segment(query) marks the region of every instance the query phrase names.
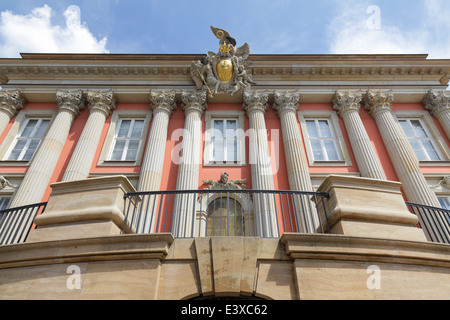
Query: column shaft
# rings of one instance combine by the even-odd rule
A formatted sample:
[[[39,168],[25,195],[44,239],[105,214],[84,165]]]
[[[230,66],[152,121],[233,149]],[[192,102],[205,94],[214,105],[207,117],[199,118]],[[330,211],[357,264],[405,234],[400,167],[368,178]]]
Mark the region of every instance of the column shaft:
[[[203,114],[207,107],[206,100],[206,91],[200,91],[198,92],[183,92],[181,97],[183,102],[182,107],[185,112],[186,117],[182,145],[182,151],[181,160],[179,164],[176,188],[178,190],[197,190],[199,183],[199,171],[200,159],[201,137],[202,126],[201,119]],[[196,201],[196,195],[188,194],[183,195],[177,195],[174,200],[174,205],[172,223],[172,232],[175,237],[192,237],[194,230],[195,209]]]
[[[58,91],[57,94],[58,112],[49,130],[41,144],[37,150],[32,162],[19,188],[11,202],[10,207],[17,207],[41,202],[57,163],[74,119],[78,113],[84,106],[84,102],[82,98],[82,92]]]
[[[372,114],[376,122],[393,165],[404,191],[408,201],[440,208],[440,205],[435,194],[431,191],[419,167],[419,163],[404,133],[395,119],[391,111],[393,96],[392,92],[372,91],[368,91],[366,99],[366,107]]]
[[[80,180],[88,178],[92,163],[95,155],[106,118],[115,107],[115,99],[112,91],[106,92],[99,91],[97,92],[89,91],[87,95],[87,99],[89,103],[90,114],[82,133],[78,141],[62,180],[64,182],[69,181]]]
[[[362,94],[358,92],[346,91],[337,91],[333,100],[335,109],[343,119],[353,151],[360,173],[362,177],[377,179],[382,180],[386,180],[385,174],[366,131],[359,115],[360,105],[362,98]]]
[[[274,186],[271,159],[264,116],[268,106],[268,93],[265,91],[245,91],[243,108],[247,113],[249,120],[250,134],[249,139],[250,147],[250,159],[252,178],[252,185],[254,190],[274,190]],[[273,195],[268,193],[255,193],[253,197],[255,212],[256,233],[260,236],[267,237],[279,237],[278,219]]]

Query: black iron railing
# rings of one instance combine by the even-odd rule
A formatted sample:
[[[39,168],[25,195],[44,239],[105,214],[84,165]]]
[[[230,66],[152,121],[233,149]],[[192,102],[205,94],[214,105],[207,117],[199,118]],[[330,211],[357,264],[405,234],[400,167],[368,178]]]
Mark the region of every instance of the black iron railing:
[[[25,242],[32,227],[36,216],[44,211],[47,204],[45,201],[45,203],[41,203],[8,209],[0,211],[0,245],[15,244]]]
[[[412,203],[406,202],[407,205],[413,213],[417,215],[419,222],[419,226],[421,227],[429,241],[441,243],[450,243],[450,210]]]
[[[125,195],[125,224],[122,233],[152,233],[171,232],[175,238],[186,238],[210,236],[251,236],[267,238],[278,238],[285,232],[314,233],[323,233],[330,230],[326,216],[325,200],[328,194],[312,192],[255,190],[190,190],[186,191],[161,191],[130,193]]]

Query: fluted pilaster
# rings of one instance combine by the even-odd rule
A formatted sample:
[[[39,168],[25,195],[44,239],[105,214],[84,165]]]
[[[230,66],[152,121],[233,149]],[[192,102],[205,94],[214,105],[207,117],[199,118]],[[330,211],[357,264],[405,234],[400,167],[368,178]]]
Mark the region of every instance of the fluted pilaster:
[[[250,159],[253,189],[258,190],[274,190],[274,185],[271,160],[264,115],[268,107],[268,92],[263,90],[253,90],[243,92],[243,108],[246,112],[249,119],[249,124],[250,130],[249,139]],[[277,219],[275,209],[275,204],[272,196],[260,194],[254,194],[255,219],[257,227],[256,232],[262,236],[275,237],[279,235],[279,231],[277,225]]]
[[[365,107],[371,113],[375,120],[395,170],[400,181],[408,201],[412,202],[437,207],[441,207],[435,194],[430,189],[419,167],[419,163],[403,131],[395,119],[391,111],[394,96],[391,91],[376,91],[368,90],[365,100]]]
[[[186,116],[182,145],[181,157],[178,170],[176,190],[194,190],[198,189],[199,181],[200,150],[201,146],[202,116],[207,107],[207,98],[206,91],[189,91],[181,93],[182,107]],[[172,223],[172,233],[176,236],[182,236],[180,237],[190,236],[193,230],[192,225],[193,218],[192,216],[192,210],[187,210],[184,208],[191,208],[195,205],[192,201],[192,197],[177,195],[174,201],[174,209]]]
[[[352,148],[356,161],[362,177],[373,178],[373,179],[386,180],[384,172],[377,156],[359,115],[360,108],[360,104],[362,100],[362,95],[360,92],[347,90],[338,90],[333,98],[334,108],[342,118],[344,122]]]
[[[296,118],[296,112],[298,108],[300,100],[300,95],[298,91],[285,90],[283,91],[275,91],[273,108],[277,111],[281,124],[282,133],[289,184],[291,190],[312,192],[313,190],[307,159],[304,151],[304,147],[298,124]],[[318,224],[313,206],[309,206],[310,201],[309,196],[303,196],[299,195],[295,197],[296,204],[298,203],[296,215],[297,224],[300,228],[299,232],[314,232]]]
[[[10,205],[12,207],[17,207],[40,202],[47,188],[59,158],[74,119],[78,114],[80,110],[84,108],[84,101],[82,91],[61,90],[56,92],[56,99],[58,108],[58,112],[54,120],[45,137],[38,148],[31,164],[19,188]]]
[[[82,133],[78,141],[62,180],[63,181],[69,181],[80,180],[88,178],[90,170],[100,138],[103,128],[106,119],[115,107],[115,101],[114,94],[111,90],[106,92],[100,91],[88,91],[87,98],[89,105],[90,114]]]
[[[146,148],[146,151],[142,165],[139,182],[138,191],[150,191],[159,190],[161,182],[163,165],[164,165],[164,158],[167,140],[167,133],[170,116],[176,108],[175,91],[153,91],[150,96],[151,102],[151,108],[153,112],[153,120]]]
[[[10,90],[1,90],[0,93],[0,135],[1,135],[12,118],[24,107],[25,99],[19,90],[12,91]]]
[[[423,101],[425,108],[431,112],[438,120],[445,132],[448,138],[450,139],[450,92],[446,90],[429,90],[429,91]]]

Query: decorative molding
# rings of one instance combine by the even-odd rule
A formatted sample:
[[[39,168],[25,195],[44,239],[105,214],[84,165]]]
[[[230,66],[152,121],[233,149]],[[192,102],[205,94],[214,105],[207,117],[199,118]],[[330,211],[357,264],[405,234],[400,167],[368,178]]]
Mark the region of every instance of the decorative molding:
[[[200,113],[202,115],[207,108],[207,96],[206,91],[182,91],[181,95],[182,105],[182,109],[187,113],[191,111],[196,111]]]
[[[108,117],[112,110],[114,110],[116,106],[116,100],[114,94],[112,90],[108,91],[93,91],[89,90],[87,93],[87,99],[89,103],[89,107],[91,112],[98,110],[104,113]]]
[[[56,93],[56,99],[57,105],[59,110],[67,110],[77,115],[79,114],[80,110],[84,109],[85,105],[85,101],[82,90],[77,91],[67,90],[58,90]]]
[[[359,112],[361,106],[360,104],[362,100],[362,94],[360,91],[350,90],[337,90],[331,102],[334,104],[334,109],[341,115],[351,110],[355,110],[355,111]]]
[[[275,90],[274,93],[274,102],[273,107],[277,112],[279,116],[282,112],[289,110],[294,112],[298,110],[300,99],[300,92],[297,90]]]
[[[16,115],[19,110],[23,109],[24,105],[26,101],[19,90],[12,91],[10,90],[0,90],[0,110],[3,111],[8,114],[11,118]]]
[[[177,107],[176,102],[176,91],[174,90],[166,91],[168,90],[152,90],[150,94],[151,108],[154,112],[158,110],[163,110],[167,112],[168,112],[170,116],[176,108]]]
[[[365,107],[372,115],[377,112],[381,110],[387,110],[392,111],[392,105],[394,101],[394,95],[392,90],[368,90],[365,97],[364,101],[365,103]]]
[[[260,111],[264,113],[265,113],[268,107],[269,92],[266,90],[252,90],[250,91],[244,91],[243,96],[243,108],[247,113],[248,114],[254,111]]]
[[[430,111],[433,115],[437,117],[442,112],[450,109],[450,92],[446,90],[429,90],[422,102],[425,108]]]

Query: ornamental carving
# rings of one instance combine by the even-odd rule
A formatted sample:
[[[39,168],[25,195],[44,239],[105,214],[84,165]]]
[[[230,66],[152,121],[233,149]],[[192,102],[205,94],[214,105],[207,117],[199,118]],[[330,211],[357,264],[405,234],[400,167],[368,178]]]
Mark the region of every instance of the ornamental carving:
[[[25,100],[20,91],[1,90],[0,93],[0,110],[2,110],[7,113],[11,117],[12,117],[20,110],[24,107]]]
[[[168,112],[170,116],[172,113],[176,108],[177,107],[176,102],[176,92],[177,91],[173,90],[168,91],[162,90],[158,91],[151,91],[150,97],[151,103],[151,108],[154,112],[158,110],[163,110],[167,112]]]
[[[220,180],[215,181],[213,180],[203,180],[204,183],[210,185],[204,190],[241,190],[246,189],[246,179],[236,180],[230,180],[229,182],[229,175],[226,173],[222,173],[220,177]]]
[[[230,36],[228,32],[222,29],[217,28],[210,26],[214,34],[220,40],[219,53],[209,52],[200,60],[192,62],[190,70],[191,76],[195,83],[198,90],[206,90],[212,95],[221,92],[233,95],[246,89],[250,89],[252,84],[255,84],[252,78],[251,62],[247,60],[250,53],[250,47],[246,42],[242,47],[236,48],[236,40]]]
[[[295,90],[294,91],[290,90],[275,90],[274,95],[274,102],[273,107],[278,113],[279,114],[284,111],[291,110],[289,111],[294,111],[298,110],[298,108],[300,100],[300,95],[299,91]]]
[[[334,109],[341,115],[346,112],[352,110],[359,112],[360,108],[360,104],[362,100],[362,93],[358,91],[344,90],[338,90],[335,94],[332,101],[334,105]]]
[[[365,107],[369,112],[374,113],[380,110],[386,110],[390,111],[392,107],[392,104],[394,100],[394,95],[392,90],[368,90],[365,99]]]
[[[450,108],[450,93],[446,90],[429,90],[427,94],[423,100],[423,103],[426,109],[430,111],[434,116],[438,116],[442,111],[447,110]]]
[[[112,90],[104,92],[106,91],[88,91],[87,95],[87,99],[89,103],[91,112],[95,110],[98,110],[104,113],[108,117],[112,110],[114,110],[116,106],[116,100],[114,94]]]
[[[56,100],[58,108],[61,109],[68,110],[72,112],[77,116],[80,110],[84,109],[85,101],[82,90],[75,91],[69,90],[58,90],[56,93]]]

